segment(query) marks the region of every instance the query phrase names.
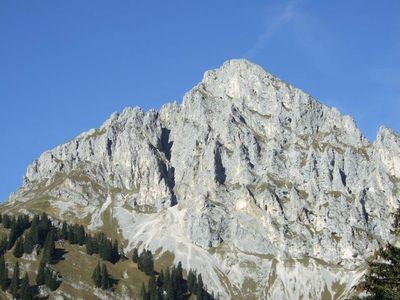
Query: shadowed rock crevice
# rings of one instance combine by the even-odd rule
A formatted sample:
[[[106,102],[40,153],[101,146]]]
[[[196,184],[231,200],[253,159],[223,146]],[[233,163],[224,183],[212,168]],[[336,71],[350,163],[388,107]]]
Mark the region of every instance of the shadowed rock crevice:
[[[112,147],[113,143],[111,139],[108,138],[107,141],[107,146],[106,144],[107,149],[107,153],[110,159],[112,155]]]
[[[221,151],[221,146],[222,146],[218,141],[215,146],[214,153],[214,165],[215,181],[222,185],[225,183],[226,179],[226,172],[222,162]]]
[[[173,145],[173,141],[170,141],[170,134],[171,130],[163,127],[161,131],[161,136],[158,143],[159,151],[164,154],[167,161],[158,159],[158,167],[161,174],[171,194],[171,206],[177,205],[177,198],[174,191],[175,183],[175,168],[171,164],[171,149]]]
[[[170,162],[171,158],[171,150],[173,143],[172,141],[169,141],[170,134],[171,130],[166,128],[162,128],[161,134],[160,145],[160,149],[165,155],[166,157]]]
[[[366,212],[365,202],[367,191],[365,188],[362,192],[361,196],[359,200],[360,204],[361,204],[362,212],[364,219],[366,223],[367,224],[368,224],[369,218],[367,211]]]
[[[343,186],[346,186],[347,184],[347,177],[343,170],[340,169],[339,171],[341,179]]]

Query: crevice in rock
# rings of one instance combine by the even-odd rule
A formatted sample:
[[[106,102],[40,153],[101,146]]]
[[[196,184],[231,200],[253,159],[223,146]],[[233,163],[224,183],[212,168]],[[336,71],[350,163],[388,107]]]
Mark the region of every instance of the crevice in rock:
[[[170,205],[173,206],[177,204],[177,198],[174,191],[175,183],[175,169],[171,163],[171,152],[173,141],[170,141],[170,134],[171,130],[163,127],[161,130],[161,135],[160,139],[158,143],[158,151],[164,154],[167,160],[158,158],[158,165],[159,171],[167,186],[171,194],[171,201]]]
[[[343,186],[346,186],[347,184],[347,177],[343,170],[339,169],[340,177],[341,175],[341,180],[343,184]]]
[[[276,200],[279,206],[281,212],[285,220],[287,220],[284,210],[284,208],[281,200],[277,194],[275,192],[274,194],[275,200]]]
[[[166,157],[170,162],[171,158],[171,150],[173,143],[172,141],[169,141],[170,135],[171,130],[166,128],[162,128],[161,133],[160,145],[160,149],[165,155]]]
[[[361,204],[362,212],[364,218],[367,225],[368,225],[368,223],[369,217],[365,207],[365,201],[367,190],[365,189],[363,189],[361,196],[359,200],[360,204]]]
[[[221,147],[222,145],[218,142],[217,141],[214,151],[214,165],[215,181],[222,185],[225,183],[226,179],[226,174],[225,169],[222,162],[221,151]]]
[[[107,149],[107,153],[110,159],[112,155],[112,147],[113,143],[111,139],[108,138],[107,141],[107,147],[106,145]]]

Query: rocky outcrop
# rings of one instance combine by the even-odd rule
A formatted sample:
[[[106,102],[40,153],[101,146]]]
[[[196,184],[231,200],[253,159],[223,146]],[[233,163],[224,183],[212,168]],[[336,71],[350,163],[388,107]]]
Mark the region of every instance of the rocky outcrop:
[[[284,82],[246,60],[230,60],[218,69],[206,72],[203,81],[186,94],[182,104],[167,104],[158,112],[151,110],[145,113],[139,108],[127,108],[120,114],[115,113],[98,129],[92,129],[69,142],[44,153],[28,167],[23,186],[5,204],[5,209],[47,210],[57,218],[76,218],[93,229],[109,224],[111,219],[128,243],[127,250],[136,245],[173,252],[176,260],[182,260],[184,267],[201,269],[207,285],[223,298],[241,297],[306,299],[343,297],[361,275],[364,261],[381,243],[391,238],[389,230],[393,213],[399,205],[400,163],[400,137],[389,129],[382,127],[375,142],[371,143],[363,136],[350,117],[320,103],[304,92]]]

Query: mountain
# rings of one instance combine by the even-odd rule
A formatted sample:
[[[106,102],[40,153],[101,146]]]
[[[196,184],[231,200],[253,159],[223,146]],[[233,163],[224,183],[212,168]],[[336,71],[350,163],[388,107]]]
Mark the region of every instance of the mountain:
[[[92,231],[101,230],[123,241],[126,253],[135,247],[150,249],[161,259],[168,257],[182,262],[183,268],[201,271],[205,285],[222,299],[337,299],[345,297],[364,273],[366,259],[381,245],[392,238],[389,230],[400,199],[400,137],[390,129],[381,126],[375,142],[371,143],[362,134],[350,117],[320,103],[304,92],[286,83],[247,60],[230,60],[217,69],[206,72],[202,81],[185,95],[182,104],[165,104],[159,112],[152,110],[145,112],[138,108],[127,108],[121,113],[114,113],[100,128],[90,130],[68,142],[44,153],[28,167],[23,184],[0,209],[5,213],[34,213],[44,211],[54,218],[82,224]]]

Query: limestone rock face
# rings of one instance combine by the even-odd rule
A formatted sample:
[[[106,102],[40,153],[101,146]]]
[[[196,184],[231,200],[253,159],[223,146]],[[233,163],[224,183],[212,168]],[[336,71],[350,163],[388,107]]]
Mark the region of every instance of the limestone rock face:
[[[207,286],[222,298],[261,298],[313,299],[322,297],[335,299],[343,297],[361,276],[365,259],[383,242],[389,240],[393,213],[400,203],[400,136],[383,126],[373,144],[363,137],[352,118],[320,103],[304,92],[284,82],[247,60],[230,60],[218,69],[206,72],[202,81],[184,96],[183,104],[167,104],[158,112],[152,110],[145,112],[138,108],[127,108],[120,114],[115,113],[98,129],[92,129],[69,142],[44,153],[29,166],[22,186],[4,205],[8,210],[47,211],[56,218],[80,221],[92,229],[110,226],[128,242],[126,251],[137,245],[151,249],[174,252],[176,261],[182,261],[184,267],[199,269]]]

